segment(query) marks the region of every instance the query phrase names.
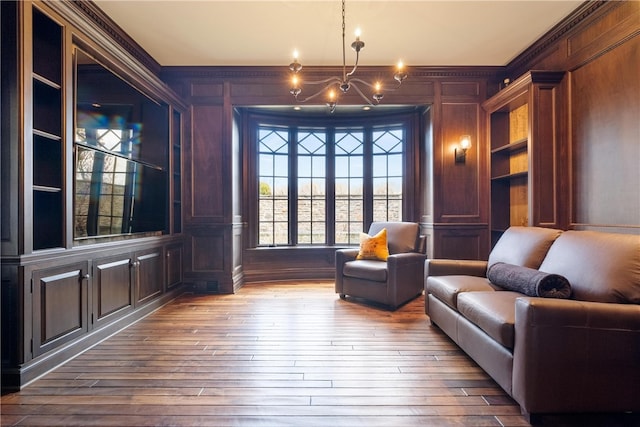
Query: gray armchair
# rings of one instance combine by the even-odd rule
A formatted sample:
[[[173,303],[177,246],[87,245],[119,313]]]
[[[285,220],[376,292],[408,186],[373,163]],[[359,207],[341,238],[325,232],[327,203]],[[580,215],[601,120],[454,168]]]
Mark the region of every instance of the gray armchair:
[[[387,228],[387,241],[390,254],[387,261],[371,260],[367,259],[357,260],[358,249],[341,249],[336,251],[336,263],[335,291],[343,300],[347,295],[381,304],[392,310],[397,308],[422,294],[424,287],[424,266],[426,258],[426,246],[424,236],[419,235],[419,224],[408,222],[373,222],[370,227],[368,234],[373,236],[383,229]]]

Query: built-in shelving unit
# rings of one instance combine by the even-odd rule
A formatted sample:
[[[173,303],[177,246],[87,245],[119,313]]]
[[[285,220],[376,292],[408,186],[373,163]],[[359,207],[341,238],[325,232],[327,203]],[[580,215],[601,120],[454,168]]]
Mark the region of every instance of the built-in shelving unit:
[[[555,207],[554,182],[558,148],[559,128],[557,124],[559,109],[555,107],[558,101],[557,92],[564,73],[560,72],[530,72],[518,79],[485,102],[483,106],[488,113],[488,125],[490,145],[491,203],[490,211],[491,219],[491,243],[494,244],[508,227],[538,225],[555,226],[553,215],[539,209],[543,202]],[[541,159],[552,159],[546,163]]]
[[[181,233],[182,229],[182,218],[181,214],[182,208],[182,201],[181,203],[182,193],[181,188],[182,184],[182,180],[181,176],[182,172],[181,161],[182,161],[181,148],[181,138],[182,128],[181,115],[179,111],[173,109],[172,118],[172,125],[171,129],[172,135],[172,145],[171,162],[172,178],[171,182],[172,210],[172,216],[173,220],[172,229],[172,233]]]
[[[63,157],[64,150],[63,129],[63,80],[62,76],[63,28],[34,7],[32,18],[32,53],[32,94],[33,122],[32,126],[33,214],[33,249],[37,250],[64,246],[63,217],[64,198],[63,189],[64,166]]]
[[[115,41],[103,37],[104,29],[85,14],[88,9],[96,19],[102,16],[91,2],[21,1],[0,3],[2,27],[2,145],[2,215],[1,375],[2,391],[15,390],[161,306],[182,291],[184,238],[181,233],[182,115],[189,108],[153,73],[119,48]]]

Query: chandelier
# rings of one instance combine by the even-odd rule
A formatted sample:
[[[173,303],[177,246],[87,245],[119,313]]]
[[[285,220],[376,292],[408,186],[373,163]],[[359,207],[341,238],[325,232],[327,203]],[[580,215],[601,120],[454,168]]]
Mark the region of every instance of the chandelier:
[[[298,60],[298,54],[295,50],[293,62],[288,65],[292,75],[290,92],[298,102],[305,103],[327,92],[327,105],[332,113],[335,110],[340,94],[345,94],[352,88],[370,107],[378,104],[384,95],[383,85],[378,81],[371,83],[352,76],[357,72],[360,51],[364,48],[365,44],[360,38],[360,31],[356,29],[356,40],[350,44],[355,53],[355,63],[351,71],[347,73],[345,34],[345,0],[342,0],[342,75],[316,81],[305,81],[305,85],[325,85],[320,89],[307,97],[301,98],[303,82],[301,76],[302,65]],[[393,77],[396,83],[394,88],[387,88],[386,91],[392,91],[397,89],[407,77],[403,62],[398,62]],[[358,84],[368,87],[371,92],[371,99],[361,90]]]

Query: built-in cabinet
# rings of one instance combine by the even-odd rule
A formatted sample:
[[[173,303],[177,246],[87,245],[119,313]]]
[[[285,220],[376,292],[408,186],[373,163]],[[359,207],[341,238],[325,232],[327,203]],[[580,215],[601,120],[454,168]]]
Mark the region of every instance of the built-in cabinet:
[[[33,345],[30,341],[27,346],[32,347],[33,357],[39,356],[47,352],[87,333],[90,327],[88,315],[89,265],[88,261],[80,261],[66,265],[34,270],[30,282],[33,308]]]
[[[482,104],[488,119],[487,129],[490,153],[490,222],[492,247],[509,226],[532,226],[561,227],[557,191],[560,179],[562,155],[561,148],[562,128],[560,85],[565,72],[530,71],[506,87]]]
[[[187,108],[158,75],[131,59],[116,41],[105,38],[91,2],[20,2],[0,2],[3,33],[2,56],[2,200],[2,336],[2,390],[15,390],[176,297],[183,290],[182,181],[183,116]]]

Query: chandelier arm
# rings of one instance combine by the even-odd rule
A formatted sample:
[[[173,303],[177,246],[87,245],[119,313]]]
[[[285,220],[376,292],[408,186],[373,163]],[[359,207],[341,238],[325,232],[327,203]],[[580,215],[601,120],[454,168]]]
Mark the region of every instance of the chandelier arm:
[[[375,106],[375,104],[371,102],[367,96],[363,93],[355,83],[353,83],[352,86],[357,93],[362,97],[362,99],[366,101],[368,105],[373,106]]]
[[[327,85],[315,93],[301,100],[300,100],[296,98],[297,102],[302,103],[308,102],[309,101],[315,98],[328,91],[332,86],[333,85]],[[334,78],[338,83],[340,79],[335,78]]]
[[[352,76],[356,71],[358,67],[359,59],[359,51],[356,51],[356,60],[353,68],[350,72],[345,75],[345,81],[346,79],[346,78]]]

